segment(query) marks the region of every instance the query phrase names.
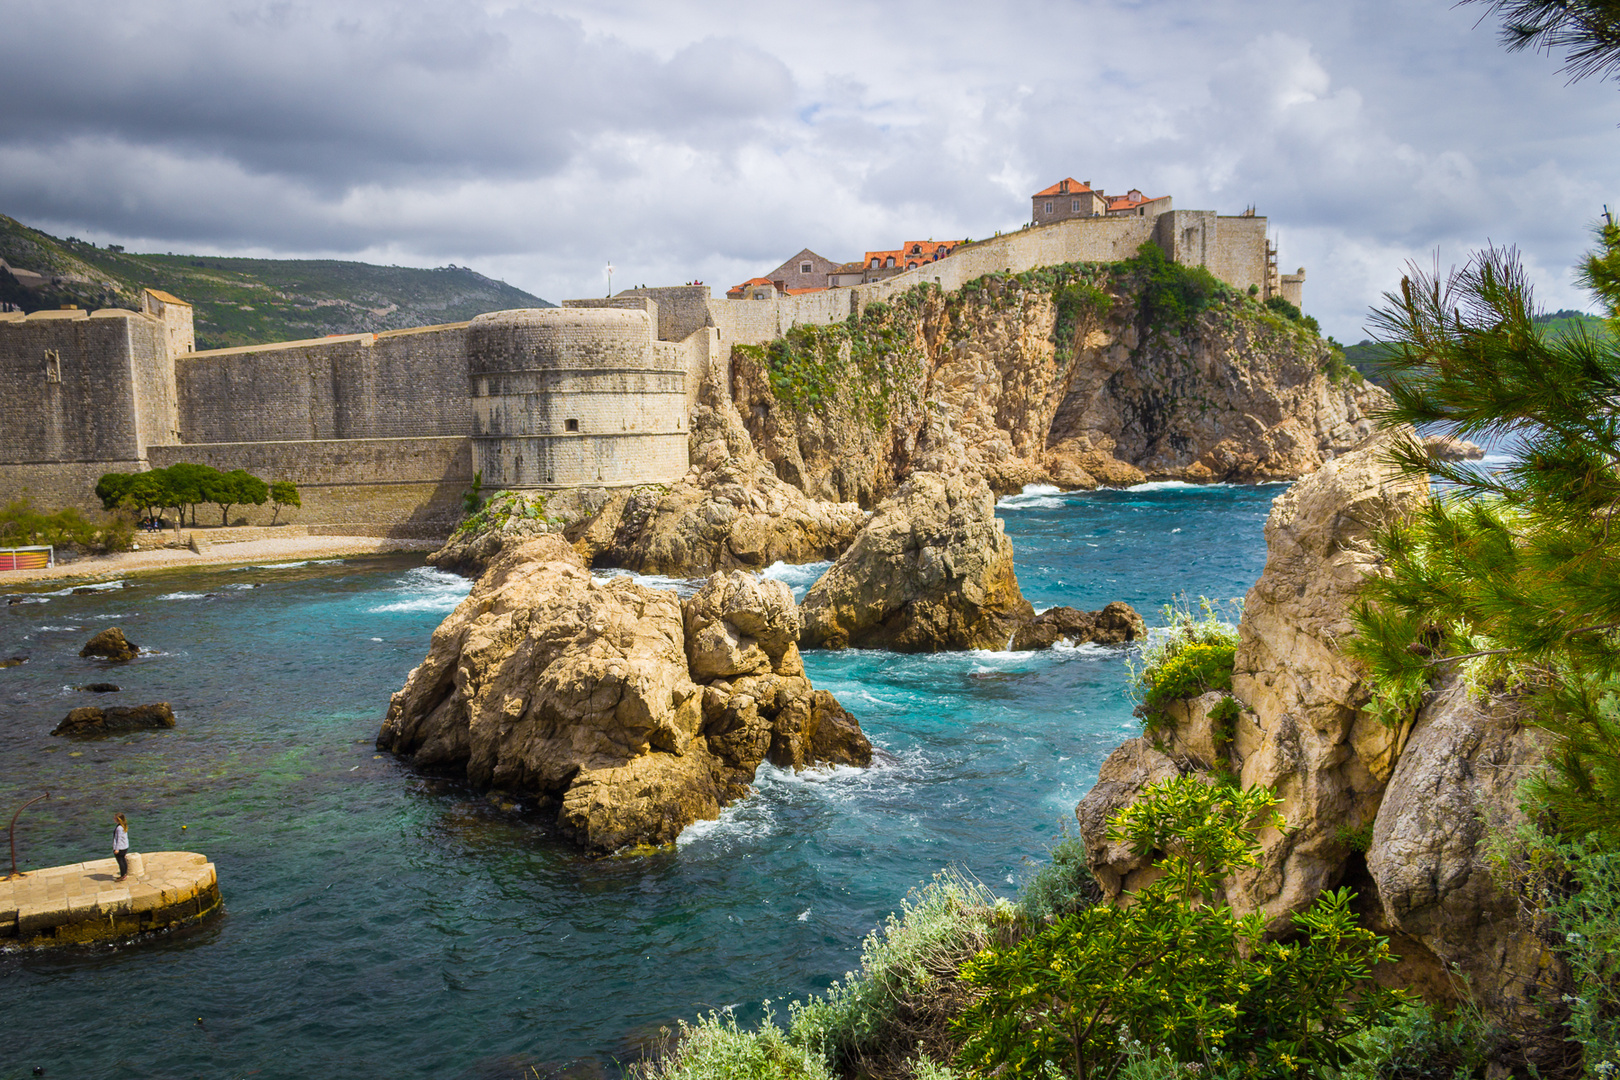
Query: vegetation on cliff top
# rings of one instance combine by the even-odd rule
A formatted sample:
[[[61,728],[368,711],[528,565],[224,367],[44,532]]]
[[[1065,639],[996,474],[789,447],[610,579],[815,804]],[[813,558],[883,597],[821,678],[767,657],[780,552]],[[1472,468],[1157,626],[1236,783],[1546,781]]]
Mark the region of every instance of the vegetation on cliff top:
[[[194,305],[197,349],[211,349],[350,333],[375,332],[466,320],[486,311],[553,305],[522,290],[461,267],[423,269],[334,260],[281,260],[189,255],[128,253],[72,238],[58,239],[0,214],[0,258],[12,266],[44,275],[50,282],[37,291],[22,288],[8,272],[0,269],[0,299],[33,310],[75,304],[82,308],[120,307],[138,311],[144,287],[168,292]]]

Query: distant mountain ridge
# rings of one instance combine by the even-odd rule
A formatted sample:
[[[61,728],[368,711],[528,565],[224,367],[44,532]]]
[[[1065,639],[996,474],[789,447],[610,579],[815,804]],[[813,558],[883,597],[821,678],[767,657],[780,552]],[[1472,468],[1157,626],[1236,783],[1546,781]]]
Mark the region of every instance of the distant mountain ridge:
[[[75,304],[83,308],[116,307],[139,309],[141,291],[148,287],[168,292],[194,305],[197,349],[201,350],[464,321],[484,312],[555,305],[515,287],[459,266],[423,269],[334,260],[281,260],[188,255],[127,253],[115,247],[104,248],[75,238],[59,239],[0,214],[0,258],[19,274],[0,268],[0,300],[32,310]]]

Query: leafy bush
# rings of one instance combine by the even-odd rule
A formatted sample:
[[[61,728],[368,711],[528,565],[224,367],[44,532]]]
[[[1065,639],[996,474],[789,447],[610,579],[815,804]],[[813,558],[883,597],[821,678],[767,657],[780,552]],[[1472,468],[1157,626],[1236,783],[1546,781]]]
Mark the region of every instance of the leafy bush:
[[[1620,1075],[1620,851],[1606,850],[1593,838],[1559,846],[1573,877],[1574,890],[1549,905],[1554,924],[1564,941],[1563,953],[1576,980],[1576,992],[1564,999],[1572,1011],[1568,1024],[1573,1038],[1583,1046],[1586,1075],[1609,1078]]]
[[[1221,619],[1217,602],[1200,596],[1195,614],[1183,598],[1161,609],[1166,626],[1152,634],[1140,653],[1141,668],[1130,662],[1130,691],[1139,703],[1138,714],[1150,728],[1162,718],[1164,707],[1174,700],[1214,690],[1230,690],[1234,656],[1238,638],[1236,626]],[[1241,612],[1241,602],[1233,601],[1234,612]]]
[[[1014,945],[987,948],[962,968],[962,978],[983,993],[956,1022],[964,1041],[957,1063],[972,1072],[1013,1080],[1047,1080],[1050,1076],[1109,1077],[1134,1056],[1139,1067],[1164,1076],[1156,1064],[1163,1056],[1217,1073],[1283,1075],[1342,1060],[1341,1039],[1380,1020],[1401,999],[1371,983],[1372,965],[1389,958],[1387,941],[1355,925],[1349,890],[1325,893],[1294,921],[1298,937],[1286,942],[1268,939],[1263,912],[1239,918],[1229,909],[1207,903],[1220,877],[1257,864],[1256,826],[1283,826],[1272,791],[1208,785],[1188,776],[1150,786],[1114,819],[1109,836],[1140,854],[1164,852],[1156,864],[1163,876],[1134,893],[1128,907],[1099,906],[1061,920]]]
[[[629,1073],[637,1080],[833,1080],[824,1060],[818,1052],[788,1040],[769,1012],[759,1029],[751,1031],[740,1029],[733,1015],[712,1013],[692,1025],[682,1021],[674,1048],[667,1055],[636,1064]]]
[[[301,498],[296,486],[290,481],[282,480],[271,483],[269,491],[270,497],[275,506],[271,524],[275,524],[281,510],[285,507],[297,508],[301,507]]]
[[[1212,742],[1217,750],[1222,750],[1233,743],[1236,733],[1236,722],[1242,711],[1242,705],[1234,698],[1228,695],[1209,711],[1208,718],[1211,722]],[[1230,671],[1226,677],[1230,684]]]
[[[1086,861],[1085,845],[1081,838],[1068,832],[1067,825],[1061,839],[1049,849],[1050,861],[1043,864],[1023,887],[1018,903],[1021,913],[1033,923],[1038,924],[1066,915],[1074,914],[1092,906],[1100,899],[1100,891]]]
[[[1344,1042],[1350,1058],[1337,1070],[1336,1080],[1466,1080],[1483,1076],[1492,1051],[1504,1041],[1504,1035],[1487,1024],[1476,1007],[1463,1006],[1450,1019],[1433,1007],[1410,1003],[1394,1012],[1389,1021],[1353,1034]]]
[[[790,1036],[794,1044],[819,1050],[835,1070],[844,1071],[856,1064],[867,1065],[888,1058],[903,1059],[922,1049],[949,1052],[948,1023],[965,1003],[966,994],[956,982],[956,972],[965,961],[990,944],[997,926],[1011,927],[1015,909],[996,898],[981,884],[955,871],[945,871],[904,900],[902,910],[864,940],[860,971],[848,973],[842,983],[835,981],[824,995],[790,1006]]]
[[[11,502],[0,509],[0,546],[21,546],[48,545],[61,549],[97,549],[119,551],[128,549],[132,541],[133,529],[129,522],[113,517],[100,524],[91,521],[73,507],[50,513],[36,510],[31,500],[25,497]]]
[[[1135,257],[1124,264],[1124,269],[1139,280],[1141,291],[1141,316],[1148,327],[1181,333],[1189,328],[1194,318],[1222,298],[1228,290],[1205,268],[1183,266],[1168,259],[1156,243],[1149,241],[1140,246]]]

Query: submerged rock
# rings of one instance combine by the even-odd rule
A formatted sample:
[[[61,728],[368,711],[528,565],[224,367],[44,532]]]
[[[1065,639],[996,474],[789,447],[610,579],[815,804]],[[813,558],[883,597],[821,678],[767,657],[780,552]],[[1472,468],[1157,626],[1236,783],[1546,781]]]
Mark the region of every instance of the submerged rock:
[[[170,706],[167,702],[133,707],[116,707],[104,709],[97,707],[83,707],[72,710],[52,732],[52,736],[65,736],[71,738],[96,738],[142,730],[151,730],[176,727],[176,719]]]
[[[5,659],[0,659],[0,669],[8,668],[22,665],[27,662],[28,657],[22,656],[15,656]]]
[[[435,631],[428,656],[393,697],[377,746],[412,758],[417,766],[463,773],[475,786],[540,797],[556,807],[556,823],[565,837],[594,852],[673,841],[689,823],[718,816],[720,807],[746,794],[761,760],[796,768],[815,762],[867,765],[871,751],[854,720],[805,678],[795,643],[799,620],[787,587],[742,573],[715,576],[684,605],[673,592],[640,586],[627,577],[600,582],[560,537],[542,535],[501,553],[470,594]]]
[[[100,658],[115,661],[128,661],[138,656],[138,646],[126,639],[121,629],[117,627],[112,627],[93,636],[80,651],[79,656],[87,658]]]
[[[85,692],[104,693],[119,692],[120,688],[117,684],[101,682],[86,684],[76,687],[77,691]]]
[[[1048,609],[1017,630],[1013,638],[1012,648],[1019,651],[1049,648],[1061,641],[1074,645],[1089,643],[1102,644],[1119,644],[1146,638],[1147,630],[1144,620],[1130,605],[1120,601],[1114,601],[1097,611],[1092,612],[1061,606]]]
[[[802,606],[805,628],[801,640],[807,647],[892,649],[903,653],[974,649],[1005,650],[1017,629],[1034,618],[1033,609],[1020,592],[1015,574],[1012,545],[995,516],[995,497],[982,478],[916,473],[882,504],[851,545],[807,594]]]

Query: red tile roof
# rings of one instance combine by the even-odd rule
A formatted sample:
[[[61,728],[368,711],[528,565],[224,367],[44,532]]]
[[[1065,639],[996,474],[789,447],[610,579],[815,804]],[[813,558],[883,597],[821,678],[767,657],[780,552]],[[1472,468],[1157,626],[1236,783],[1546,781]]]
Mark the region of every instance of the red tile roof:
[[[1037,198],[1048,196],[1085,193],[1092,190],[1088,185],[1072,178],[1067,178],[1037,193],[1033,196]]]

